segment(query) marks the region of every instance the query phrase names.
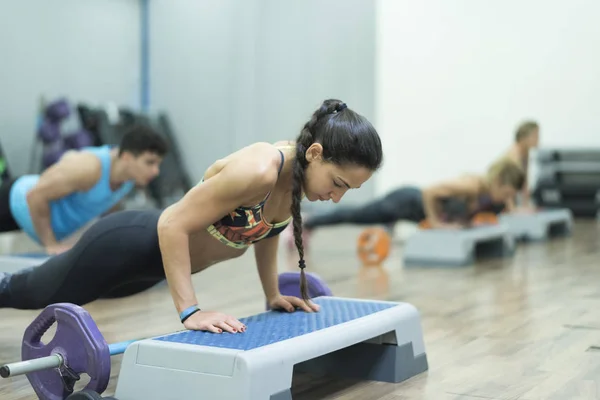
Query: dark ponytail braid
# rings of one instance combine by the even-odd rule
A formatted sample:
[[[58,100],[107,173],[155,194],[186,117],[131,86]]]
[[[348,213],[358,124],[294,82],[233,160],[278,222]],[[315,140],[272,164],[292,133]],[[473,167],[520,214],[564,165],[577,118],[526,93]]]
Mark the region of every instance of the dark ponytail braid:
[[[291,211],[293,219],[293,228],[295,243],[299,256],[299,266],[301,270],[301,279],[300,288],[302,297],[306,301],[310,301],[308,286],[304,269],[305,269],[304,250],[302,236],[302,226],[301,205],[305,175],[305,170],[308,165],[305,155],[308,148],[315,142],[320,141],[319,128],[323,126],[323,123],[326,116],[332,117],[345,109],[346,105],[341,100],[326,100],[313,114],[311,118],[304,126],[300,134],[296,140],[296,155],[293,165],[293,186]]]

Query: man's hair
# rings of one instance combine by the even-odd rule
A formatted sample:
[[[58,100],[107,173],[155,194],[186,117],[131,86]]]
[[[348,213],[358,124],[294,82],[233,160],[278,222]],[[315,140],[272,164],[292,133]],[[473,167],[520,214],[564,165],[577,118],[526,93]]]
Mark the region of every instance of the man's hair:
[[[126,131],[119,146],[119,154],[126,152],[132,153],[134,156],[138,156],[145,152],[153,153],[162,157],[168,152],[168,145],[162,136],[149,126],[143,125],[136,125]]]
[[[525,121],[519,125],[515,133],[515,141],[518,142],[526,138],[532,134],[535,131],[539,129],[539,126],[537,122],[533,121]]]

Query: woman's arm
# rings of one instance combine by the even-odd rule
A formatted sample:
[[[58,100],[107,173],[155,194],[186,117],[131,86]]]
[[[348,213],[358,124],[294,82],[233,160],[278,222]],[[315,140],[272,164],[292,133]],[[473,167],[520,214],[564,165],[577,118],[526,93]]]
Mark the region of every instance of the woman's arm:
[[[159,243],[167,280],[175,306],[179,313],[189,307],[198,304],[191,280],[191,264],[189,246],[189,235],[204,229],[239,206],[245,204],[265,195],[271,190],[277,179],[277,168],[271,165],[265,166],[264,158],[255,157],[255,160],[232,160],[215,175],[201,184],[194,187],[178,202],[166,209],[159,219],[158,228]]]
[[[260,241],[254,244],[255,256],[259,275],[267,301],[271,308],[277,309],[282,308],[289,312],[293,312],[298,307],[307,312],[319,311],[319,306],[310,301],[310,306],[304,300],[297,297],[289,296],[284,296],[280,293],[279,289],[277,261],[278,241],[279,236],[276,236]]]
[[[277,263],[278,241],[279,235],[259,241],[252,246],[254,247],[255,259],[259,275],[265,296],[269,302],[280,295],[278,283],[278,272]]]
[[[448,180],[424,189],[423,192],[423,205],[426,218],[430,223],[432,227],[439,227],[444,225],[440,219],[436,206],[440,199],[450,197],[474,197],[478,195],[480,183],[476,177],[466,176]]]

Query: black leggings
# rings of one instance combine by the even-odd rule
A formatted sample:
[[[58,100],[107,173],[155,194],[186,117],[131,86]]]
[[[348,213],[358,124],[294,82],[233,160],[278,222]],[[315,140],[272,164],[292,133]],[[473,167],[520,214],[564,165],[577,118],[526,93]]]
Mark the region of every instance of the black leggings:
[[[10,191],[16,179],[7,179],[2,181],[2,183],[0,186],[0,232],[7,232],[19,230],[21,229],[15,220],[10,209]]]
[[[422,200],[422,194],[420,189],[415,187],[407,186],[394,190],[383,197],[357,207],[341,207],[331,212],[306,218],[305,226],[309,229],[320,227],[347,223],[352,224],[388,224],[403,220],[414,222],[419,222],[425,218]]]
[[[165,276],[158,242],[157,225],[161,210],[123,211],[112,214],[99,220],[86,231],[71,250],[49,259],[42,265],[18,272],[9,277],[8,289],[0,293],[0,306],[21,309],[39,309],[56,302],[67,302],[82,305],[103,297],[119,297],[131,295],[145,290],[164,280]]]

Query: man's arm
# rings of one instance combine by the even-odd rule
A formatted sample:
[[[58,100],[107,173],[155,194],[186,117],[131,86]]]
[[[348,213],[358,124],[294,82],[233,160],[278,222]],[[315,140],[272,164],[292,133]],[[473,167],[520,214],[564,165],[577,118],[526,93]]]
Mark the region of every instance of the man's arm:
[[[526,208],[530,208],[531,206],[531,195],[528,180],[528,171],[526,171],[525,170],[526,174],[521,193],[522,197],[522,206]]]
[[[73,152],[67,154],[58,162],[42,173],[38,182],[27,194],[27,201],[34,228],[41,242],[47,249],[57,245],[56,238],[51,228],[50,211],[50,202],[61,198],[75,192],[88,190],[97,182],[101,175],[101,163],[93,154]]]
[[[511,199],[506,202],[506,212],[512,212],[516,211],[520,208],[528,208],[530,204],[530,193],[527,185],[527,178],[521,191],[521,199],[522,201],[520,207],[517,207],[515,199]],[[510,159],[522,166],[524,169],[527,176],[527,164],[523,162],[520,154],[516,147],[512,146],[505,154],[505,156]]]
[[[511,198],[505,202],[505,209],[507,213],[510,213],[515,211],[516,210],[515,199]]]

